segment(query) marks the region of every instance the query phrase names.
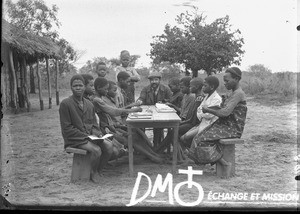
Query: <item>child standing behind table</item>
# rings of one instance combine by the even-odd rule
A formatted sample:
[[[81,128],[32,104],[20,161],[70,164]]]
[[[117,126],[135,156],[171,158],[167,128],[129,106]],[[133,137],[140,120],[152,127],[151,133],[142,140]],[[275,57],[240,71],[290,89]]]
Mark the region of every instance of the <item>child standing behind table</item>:
[[[130,55],[129,51],[125,50],[122,50],[120,56],[121,66],[116,67],[116,81],[118,81],[117,78],[118,73],[122,71],[123,71],[127,72],[130,76],[130,83],[125,92],[126,92],[127,97],[128,99],[128,103],[126,104],[130,104],[134,102],[135,100],[135,82],[141,81],[140,80],[140,76],[134,68],[129,65],[130,61]]]
[[[108,71],[106,64],[103,62],[98,62],[96,65],[96,73],[98,76],[99,77],[105,77],[107,73],[107,69]]]

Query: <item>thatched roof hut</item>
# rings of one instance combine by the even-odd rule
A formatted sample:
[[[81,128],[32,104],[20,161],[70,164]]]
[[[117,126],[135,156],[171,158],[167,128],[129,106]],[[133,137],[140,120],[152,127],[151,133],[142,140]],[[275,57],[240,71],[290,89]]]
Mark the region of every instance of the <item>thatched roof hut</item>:
[[[38,64],[39,60],[46,59],[49,99],[49,108],[51,108],[51,90],[49,68],[48,63],[48,59],[52,58],[57,59],[61,58],[59,54],[61,48],[48,38],[41,37],[32,33],[26,32],[7,22],[6,20],[2,19],[1,60],[3,62],[1,80],[1,91],[4,96],[2,96],[2,102],[4,106],[12,107],[17,113],[19,108],[23,108],[25,104],[24,103],[26,100],[28,112],[30,109],[30,105],[27,87],[27,72],[26,66],[36,63],[39,92],[41,111],[43,108],[43,103],[41,89],[41,84],[39,68]]]
[[[53,42],[49,39],[41,37],[31,33],[26,32],[14,26],[6,21],[2,19],[2,44],[7,43],[16,53],[24,55],[26,59],[27,63],[32,63],[36,62],[36,59],[41,59],[46,57],[51,58],[59,58],[59,47]]]

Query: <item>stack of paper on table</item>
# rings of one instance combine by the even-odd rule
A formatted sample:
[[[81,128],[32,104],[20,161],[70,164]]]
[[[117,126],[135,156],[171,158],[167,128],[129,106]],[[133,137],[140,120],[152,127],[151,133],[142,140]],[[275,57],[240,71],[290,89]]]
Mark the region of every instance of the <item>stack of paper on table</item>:
[[[145,111],[141,112],[130,113],[128,117],[131,119],[151,119],[152,117],[152,112],[143,112]]]
[[[157,112],[161,113],[165,113],[176,112],[176,110],[172,108],[165,104],[160,103],[156,103],[155,105],[157,110]]]

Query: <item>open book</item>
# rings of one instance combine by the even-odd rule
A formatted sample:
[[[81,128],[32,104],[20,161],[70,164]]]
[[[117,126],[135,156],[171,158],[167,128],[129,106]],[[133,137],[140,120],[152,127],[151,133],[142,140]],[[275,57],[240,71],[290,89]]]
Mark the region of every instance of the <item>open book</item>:
[[[113,136],[113,134],[107,134],[101,137],[99,137],[92,135],[88,136],[88,140],[92,141],[97,140],[104,140],[105,139]]]

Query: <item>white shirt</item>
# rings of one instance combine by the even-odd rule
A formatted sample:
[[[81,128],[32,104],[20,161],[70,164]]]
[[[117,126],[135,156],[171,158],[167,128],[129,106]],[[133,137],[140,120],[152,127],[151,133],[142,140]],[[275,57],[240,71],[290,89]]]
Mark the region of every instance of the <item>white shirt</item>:
[[[215,106],[220,106],[221,102],[222,104],[222,99],[220,95],[215,91],[209,96],[209,98],[207,94],[198,108],[197,111],[197,116],[200,122],[199,126],[197,127],[199,128],[198,133],[199,133],[208,126],[215,122],[218,118],[218,117],[212,114],[208,113],[203,113],[202,111],[202,107],[204,106],[208,107]]]

